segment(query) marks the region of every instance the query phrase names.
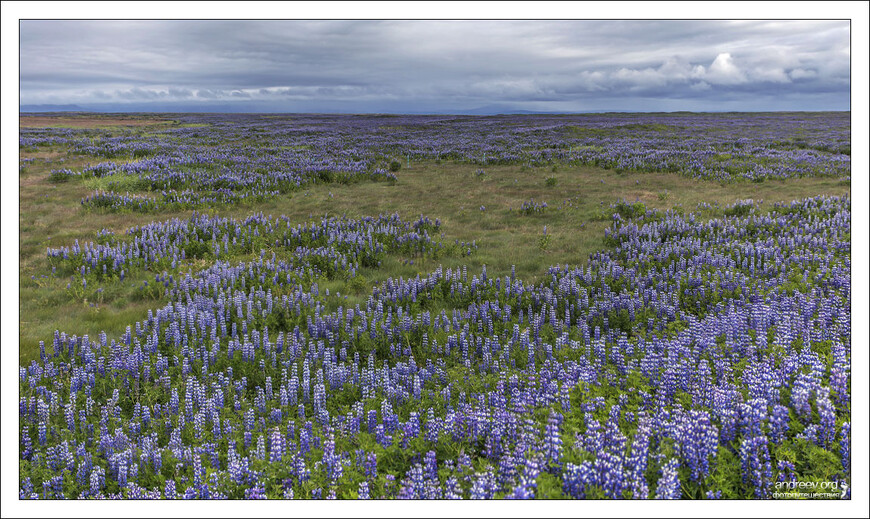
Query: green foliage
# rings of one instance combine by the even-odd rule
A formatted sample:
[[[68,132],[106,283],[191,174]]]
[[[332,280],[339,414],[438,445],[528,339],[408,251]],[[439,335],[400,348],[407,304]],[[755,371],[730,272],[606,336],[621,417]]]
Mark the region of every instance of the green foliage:
[[[716,462],[713,466],[708,480],[708,489],[722,490],[722,499],[738,499],[751,497],[752,489],[743,483],[739,457],[733,449],[729,446],[720,446],[716,456]]]
[[[68,181],[72,178],[81,177],[70,170],[66,169],[62,169],[60,170],[52,170],[49,175],[48,180],[54,183],[63,183]]]
[[[323,170],[318,172],[317,177],[320,182],[327,183],[332,183],[335,179],[336,176],[334,172],[330,170]]]
[[[546,252],[549,248],[550,243],[552,238],[551,234],[548,234],[545,227],[543,234],[538,238],[538,246],[540,250]]]
[[[753,208],[753,204],[735,204],[734,206],[724,209],[723,213],[726,216],[748,216],[752,212]]]
[[[356,275],[358,276],[353,277],[348,280],[346,285],[349,292],[355,294],[361,294],[368,289],[368,282],[365,277],[361,275]]]
[[[614,211],[622,217],[628,219],[644,216],[647,212],[646,207],[642,202],[636,202],[632,204],[624,201],[620,201],[614,206]]]
[[[598,396],[606,402],[591,414],[603,424],[607,419],[610,407],[619,403],[624,410],[634,413],[647,406],[641,394],[655,391],[648,378],[635,371],[623,375],[610,365],[600,368],[601,377],[592,383],[582,382],[570,393],[571,411],[562,408],[560,401],[548,405],[565,414],[562,436],[565,452],[564,461],[576,463],[593,459],[594,454],[573,448],[576,435],[586,430],[585,414],[580,407]],[[432,256],[452,266],[468,263],[470,272],[482,262],[503,255],[513,261],[517,258],[526,263],[541,252],[548,252],[547,259],[555,258],[560,249],[567,247],[569,251],[557,261],[583,262],[587,251],[579,245],[582,232],[571,233],[563,241],[564,229],[577,230],[577,218],[563,216],[561,210],[546,214],[547,224],[560,231],[559,247],[551,252],[551,233],[539,234],[540,226],[532,224],[523,229],[521,220],[511,213],[498,224],[514,229],[522,239],[504,244],[492,238],[484,259],[457,259],[449,255],[462,249],[460,245],[448,245],[443,252],[436,251]],[[412,453],[434,450],[440,461],[454,459],[461,453],[480,447],[444,438],[437,442],[427,442],[420,438],[412,439],[408,448],[402,448],[397,434],[391,447],[384,448],[376,443],[372,435],[362,432],[352,440],[342,439],[338,449],[351,452],[357,448],[378,454],[380,476],[370,482],[373,497],[388,496],[384,474],[392,472],[400,479],[415,461]],[[435,204],[435,213],[457,218],[451,207],[457,198],[470,196],[470,185],[491,189],[506,176],[516,172],[516,166],[507,173],[495,167],[490,168],[486,182],[473,182],[465,166],[446,176],[452,183],[456,178],[464,182],[451,196],[435,197],[428,196],[421,203],[404,200],[412,190],[384,190],[380,188],[368,191],[366,185],[354,186],[351,209],[370,212],[380,207],[400,207],[403,214],[419,213],[418,208]],[[482,366],[463,366],[456,352],[434,354],[423,345],[423,334],[443,346],[449,333],[422,326],[401,334],[399,342],[405,345],[420,365],[431,358],[453,383],[454,405],[459,391],[472,395],[488,392],[500,381],[491,373],[482,373]],[[400,262],[390,255],[371,254],[358,258],[365,273],[349,276],[325,263],[311,262],[324,273],[297,280],[305,288],[314,283],[340,288],[342,293],[363,296],[388,276],[414,276],[419,268],[425,273],[429,267],[410,266],[392,267]],[[680,469],[684,498],[699,498],[709,489],[723,490],[723,498],[734,499],[751,497],[742,479],[739,456],[735,453],[740,441],[739,437],[726,445],[720,446],[710,477],[700,484],[687,483],[685,468]],[[118,309],[133,301],[164,302],[164,286],[153,281],[153,272],[143,272],[122,282],[115,278],[88,277],[88,289],[84,288],[79,278],[70,284],[70,299],[75,299],[77,308],[87,306],[86,301],[96,301],[97,279],[103,280],[106,286],[115,285],[119,289]],[[824,449],[802,440],[789,439],[781,445],[771,449],[772,461],[786,459],[795,462],[799,477],[814,480],[837,477],[842,471],[839,459],[833,450]],[[648,339],[652,336],[672,337],[690,325],[685,320],[677,319],[670,322],[662,329],[646,331],[646,322],[655,312],[654,308],[638,307],[633,316],[625,308],[591,316],[587,325],[603,327],[605,317],[610,328],[626,335],[633,344],[639,343],[638,336]],[[449,282],[441,281],[420,294],[413,303],[396,303],[414,315],[425,309],[435,315],[444,309],[449,316],[454,309],[466,312],[469,306],[490,295],[483,291],[477,297],[456,290]],[[107,426],[109,431],[122,427],[136,401],[166,404],[169,396],[159,383],[134,382],[127,372],[118,370],[115,381],[121,390],[121,417],[110,414]],[[276,306],[272,312],[245,324],[251,329],[269,328],[271,334],[305,329],[312,314],[306,309],[298,309],[292,306]],[[388,339],[376,331],[371,335],[367,332],[352,336],[341,330],[336,338],[336,344],[348,343],[348,355],[359,353],[364,360],[370,352],[379,360],[398,356]],[[741,296],[739,287],[732,292],[709,289],[703,293],[687,284],[679,289],[681,309],[698,317],[728,299]],[[555,347],[556,333],[548,323],[539,330],[541,340],[537,343],[533,362],[542,363],[553,358],[561,362],[585,360],[585,343],[575,350],[570,346]],[[164,449],[161,471],[155,472],[146,464],[140,464],[138,483],[159,488],[169,478],[192,478],[192,469],[186,465],[176,470],[176,460],[169,449]],[[231,363],[238,378],[246,377],[247,385],[240,395],[248,406],[255,387],[265,384],[265,375],[256,362],[243,362],[238,351],[234,357],[209,367],[209,373],[216,373]],[[126,224],[125,218],[111,220],[112,215],[85,214],[82,218],[84,230],[75,236],[94,236],[94,230],[107,227],[118,230],[118,235],[104,234],[96,236],[97,243],[108,243],[128,239],[121,231]],[[716,186],[668,184],[669,178],[644,189],[659,190],[659,201],[670,198],[671,188],[680,198],[708,196]],[[281,497],[282,478],[286,476],[286,467],[256,460],[254,469],[263,471],[268,497]],[[329,411],[335,415],[350,412],[350,406],[359,396],[354,387],[330,388]],[[612,200],[611,173],[594,170],[582,170],[584,175],[609,175],[607,188],[601,188],[604,194],[583,191],[586,198],[583,217],[592,219],[600,201]],[[510,365],[510,373],[524,380],[529,363],[527,351],[517,347],[508,347],[499,362]],[[340,498],[355,498],[358,483],[366,479],[362,473],[351,465],[335,489]],[[274,205],[265,205],[271,212],[292,212],[295,219],[303,220],[314,206],[298,197],[291,202],[284,199]],[[554,473],[542,472],[537,479],[536,495],[540,498],[563,498],[562,490]],[[781,288],[791,293],[811,290],[817,273],[795,270]],[[181,365],[176,357],[178,350],[160,333],[156,352],[170,359],[167,375],[181,379]],[[269,249],[270,243],[252,240],[230,250],[229,261],[248,260],[262,249]],[[419,404],[395,406],[403,421],[411,411],[421,412],[430,406],[439,411],[445,407],[445,402],[437,396],[423,396]],[[313,467],[311,480],[297,488],[297,497],[310,497],[312,488],[324,488],[324,495],[328,492],[329,484],[322,469]],[[644,218],[646,222],[654,216],[644,204],[621,202],[614,211],[624,218]],[[213,261],[212,248],[194,240],[183,247],[188,265],[193,260]],[[28,474],[39,489],[50,473],[45,467],[22,459],[19,465],[22,474]],[[244,488],[226,479],[219,482],[218,488],[232,499],[244,498]],[[827,367],[831,364],[831,342],[826,341],[809,343],[810,350],[820,355]],[[510,305],[516,311],[534,304],[537,309],[540,302],[519,296],[515,298],[499,300],[500,305]],[[494,331],[506,343],[516,319],[493,323]],[[619,292],[630,288],[630,280],[616,276],[605,281],[610,290]],[[328,172],[320,174],[319,181],[343,184],[351,182],[346,174]],[[531,415],[534,427],[541,431],[547,419],[548,406],[542,406]],[[717,347],[703,355],[728,355],[727,337],[723,334],[716,338]],[[470,240],[478,230],[472,222],[468,229],[454,227],[449,242],[455,236]],[[64,476],[64,490],[72,496],[82,490],[68,471]],[[660,464],[652,463],[645,475],[654,493]],[[636,431],[636,423],[628,422],[623,415],[620,421],[620,428],[630,441]],[[111,388],[100,380],[93,389],[93,396],[99,400],[111,393]],[[61,278],[34,285],[34,290],[49,290],[54,286],[64,286],[67,280]],[[658,455],[675,456],[675,449],[671,441],[662,438]],[[538,177],[528,177],[526,186],[512,188],[535,190],[538,197],[542,187]],[[691,394],[681,390],[674,398],[678,406],[691,406]],[[802,431],[805,425],[793,412],[789,436]],[[766,329],[771,352],[783,350],[786,346],[774,345],[775,328]],[[566,174],[562,181],[567,189],[583,185]],[[481,470],[492,464],[491,460],[474,459],[474,470]],[[192,370],[196,374],[203,369],[202,360],[191,356]],[[349,308],[347,302],[321,296],[319,300]],[[595,247],[599,246],[600,227],[589,232]],[[572,328],[566,332],[572,341],[582,341],[579,331]],[[594,488],[589,491],[589,498],[604,498],[602,489]],[[32,310],[31,303],[22,295],[23,315]],[[712,288],[712,278],[701,276],[701,286]],[[216,205],[217,214],[227,214],[235,209]],[[627,190],[635,183],[635,177],[626,176],[624,184]],[[380,402],[366,401],[365,410],[379,408]],[[555,177],[548,177],[544,183],[547,188],[556,185]],[[160,444],[166,444],[166,431],[158,431]],[[47,235],[37,235],[41,253]],[[53,428],[63,434],[64,423],[54,422]],[[230,318],[227,325],[241,325],[243,320]],[[85,182],[111,181],[112,177],[89,179]],[[213,470],[210,460],[204,459],[209,476]],[[194,440],[189,426],[185,433],[187,441]],[[315,195],[323,192],[324,185],[311,189]],[[450,472],[447,468],[441,468],[442,482]],[[107,491],[116,492],[121,490],[111,482]],[[555,314],[561,318],[566,309],[561,305]],[[46,301],[45,292],[37,292],[39,301]],[[516,243],[524,243],[527,248],[514,250]],[[671,259],[661,261],[661,267],[670,266]],[[525,273],[534,272],[534,267],[523,266]],[[739,373],[747,366],[745,362],[735,368]],[[602,133],[606,130],[590,129],[589,134]],[[29,234],[22,233],[22,243],[31,238]],[[315,435],[322,437],[323,431],[315,426]],[[414,251],[403,250],[405,257],[413,256]],[[251,208],[240,208],[238,212],[249,213]],[[803,344],[796,341],[792,348],[802,348]],[[644,131],[660,131],[654,128],[637,128]],[[279,292],[266,281],[263,286]],[[206,431],[203,436],[212,440],[210,431]],[[168,264],[159,266],[158,272],[168,268]],[[28,388],[22,384],[22,394],[27,394]],[[221,442],[219,450],[226,452],[225,444]],[[321,455],[322,451],[315,449],[313,457]],[[448,165],[438,171],[452,171]],[[124,325],[134,321],[118,319]],[[305,411],[310,414],[313,410],[309,404]],[[396,172],[402,164],[395,160]],[[411,184],[415,189],[427,184]],[[762,227],[751,232],[767,232]],[[811,421],[818,421],[815,410]],[[388,191],[395,191],[394,195],[383,195]],[[68,306],[57,311],[67,313]],[[607,345],[608,353],[612,353],[612,345]],[[33,212],[33,202],[26,211]],[[365,302],[365,296],[355,300]],[[120,335],[110,333],[110,339]],[[44,261],[37,268],[44,269]],[[378,322],[371,329],[378,330]],[[481,333],[472,329],[470,334]],[[532,169],[524,164],[525,171]],[[60,395],[63,402],[67,395]]]
[[[189,240],[182,248],[186,259],[200,259],[209,257],[213,255],[213,252],[209,244],[209,243],[196,240]]]
[[[831,481],[837,479],[842,473],[842,467],[839,457],[832,452],[800,438],[793,438],[776,447],[773,453],[773,458],[777,460],[787,460],[795,464],[795,472],[802,481]]]

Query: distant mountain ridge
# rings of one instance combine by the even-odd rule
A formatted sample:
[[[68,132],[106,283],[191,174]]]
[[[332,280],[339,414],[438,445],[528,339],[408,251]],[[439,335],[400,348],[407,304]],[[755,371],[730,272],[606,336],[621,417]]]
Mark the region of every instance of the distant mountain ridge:
[[[38,104],[32,105],[19,105],[19,112],[54,112],[77,111],[89,111],[79,105],[71,104]]]
[[[108,103],[110,104],[79,105],[73,104],[28,104],[19,106],[19,111],[36,113],[51,112],[106,112],[113,113],[134,112],[138,113],[147,112],[178,113],[190,112],[263,113],[351,113],[341,109],[311,110],[300,111],[296,110],[283,111],[272,105],[265,105],[259,106],[255,103],[214,104],[210,103],[193,104],[187,103],[151,104],[134,103],[126,104]],[[506,115],[525,114],[529,115],[561,113],[578,113],[568,111],[560,112],[525,110],[503,105],[488,105],[469,109],[423,110],[413,110],[401,111],[385,109],[366,110],[358,113],[383,113],[420,115],[424,114],[443,115]]]
[[[93,113],[214,113],[311,114],[398,115],[465,115],[480,116],[503,115],[560,115],[583,114],[627,113],[762,113],[767,111],[699,110],[695,111],[637,110],[613,109],[542,111],[520,109],[507,105],[495,104],[466,109],[410,110],[397,110],[379,107],[379,108],[357,111],[330,109],[293,110],[270,104],[237,102],[237,103],[110,103],[80,105],[76,104],[25,104],[19,106],[19,113],[55,113],[68,112]],[[837,110],[806,110],[810,112],[829,112]]]

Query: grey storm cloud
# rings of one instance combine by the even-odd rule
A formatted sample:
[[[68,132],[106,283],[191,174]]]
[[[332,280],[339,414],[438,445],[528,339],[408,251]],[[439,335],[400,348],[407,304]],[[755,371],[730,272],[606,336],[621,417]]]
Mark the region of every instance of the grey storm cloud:
[[[240,102],[270,110],[309,111],[334,108],[350,111],[440,109],[470,109],[488,104],[543,111],[579,111],[606,108],[629,109],[733,109],[743,101],[745,109],[848,109],[850,105],[850,22],[846,21],[255,21],[24,21],[20,22],[20,103],[29,105],[66,103],[158,106],[181,102],[189,105]]]

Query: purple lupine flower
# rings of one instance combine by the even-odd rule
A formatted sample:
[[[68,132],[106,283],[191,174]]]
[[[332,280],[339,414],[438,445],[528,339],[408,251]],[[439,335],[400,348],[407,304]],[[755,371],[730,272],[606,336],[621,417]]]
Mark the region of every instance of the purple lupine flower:
[[[777,473],[776,482],[784,482],[795,481],[797,480],[797,476],[795,472],[795,466],[792,462],[785,460],[779,460],[777,464]]]
[[[624,459],[622,454],[606,452],[599,453],[593,464],[597,474],[597,481],[599,485],[604,491],[606,496],[611,499],[621,499],[626,485],[626,477],[624,469]]]
[[[438,476],[437,469],[438,471],[436,453],[430,450],[426,453],[424,463],[424,477],[429,480],[436,481],[438,480]]]
[[[266,492],[263,483],[258,480],[254,486],[250,488],[245,489],[245,500],[262,500],[266,499]]]
[[[851,422],[846,422],[842,425],[840,439],[840,452],[841,460],[844,472],[847,476],[851,474]]]
[[[330,435],[324,444],[322,462],[326,469],[328,478],[331,484],[336,484],[342,476],[343,472],[343,463],[340,455],[335,452],[335,442],[334,437],[331,433]]]
[[[656,499],[680,499],[681,495],[679,476],[677,470],[679,464],[676,459],[670,459],[662,468],[661,475],[658,481],[656,492]]]
[[[771,413],[769,422],[770,430],[770,439],[775,445],[783,442],[789,429],[789,421],[790,419],[789,410],[786,406],[775,404]]]
[[[168,479],[165,484],[164,493],[164,499],[177,499],[176,486],[174,479]]]
[[[575,499],[585,499],[590,488],[597,485],[598,481],[596,472],[591,462],[585,461],[579,465],[571,463],[566,464],[565,471],[563,475],[563,491],[568,495]]]
[[[274,427],[271,434],[269,454],[269,458],[270,462],[280,462],[284,456],[285,450],[285,442],[283,434],[280,431],[278,427]]]
[[[470,499],[491,499],[493,496],[497,488],[497,484],[494,475],[491,471],[485,471],[485,472],[475,474],[469,496]]]
[[[836,410],[829,398],[827,388],[820,388],[817,392],[817,405],[819,417],[820,418],[818,440],[820,446],[827,448],[831,447],[836,436]]]
[[[562,420],[562,416],[554,411],[551,411],[546,428],[544,442],[544,456],[545,462],[551,471],[557,472],[561,470],[562,443],[560,427]]]
[[[411,467],[406,474],[406,478],[403,482],[398,495],[399,499],[425,499],[425,483],[422,468],[419,463]]]
[[[95,495],[99,494],[102,490],[105,484],[105,471],[100,467],[96,465],[91,472],[89,479],[89,489],[91,495]]]
[[[21,483],[19,493],[19,499],[37,499],[39,498],[38,494],[34,493],[33,485],[30,477],[26,477]]]
[[[371,480],[376,479],[378,474],[377,465],[377,455],[373,452],[369,452],[366,456],[364,467],[364,473],[367,478]]]
[[[744,483],[753,489],[753,494],[755,498],[765,498],[768,496],[771,484],[772,474],[772,469],[767,445],[768,443],[766,436],[757,436],[744,439],[741,443],[739,452],[740,456],[743,478]]]
[[[708,412],[692,410],[679,421],[675,431],[676,440],[681,458],[690,470],[690,478],[696,482],[702,481],[710,472],[710,459],[715,460],[719,444],[717,428],[712,424]]]

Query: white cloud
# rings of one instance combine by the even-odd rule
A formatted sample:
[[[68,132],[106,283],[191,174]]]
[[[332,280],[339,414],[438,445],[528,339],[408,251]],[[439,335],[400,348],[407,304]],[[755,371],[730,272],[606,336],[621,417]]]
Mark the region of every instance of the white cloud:
[[[730,85],[745,83],[747,80],[745,73],[736,65],[730,53],[719,53],[708,69],[703,77],[706,81],[713,84]]]

